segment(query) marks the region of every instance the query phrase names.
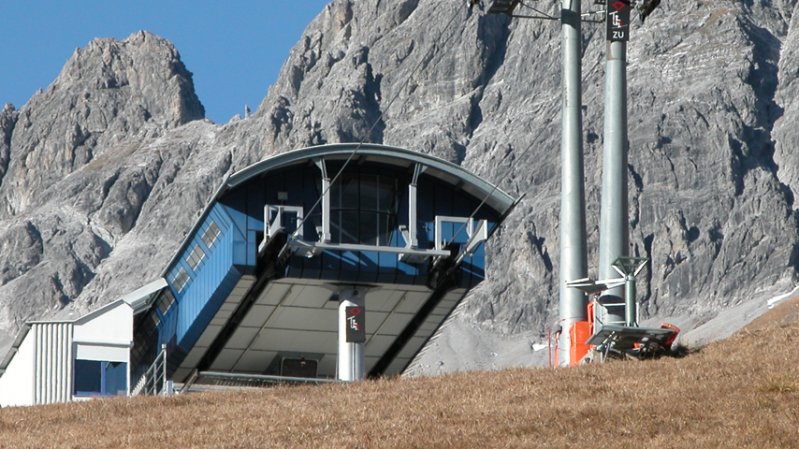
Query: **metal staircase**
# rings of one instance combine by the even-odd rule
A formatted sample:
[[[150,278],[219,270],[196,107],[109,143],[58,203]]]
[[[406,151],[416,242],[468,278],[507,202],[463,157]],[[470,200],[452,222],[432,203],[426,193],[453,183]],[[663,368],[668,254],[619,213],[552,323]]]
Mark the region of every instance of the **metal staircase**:
[[[160,351],[151,365],[140,378],[135,387],[131,391],[130,396],[143,395],[167,395],[171,393],[170,383],[167,378],[167,354],[166,345],[162,345],[161,351]]]

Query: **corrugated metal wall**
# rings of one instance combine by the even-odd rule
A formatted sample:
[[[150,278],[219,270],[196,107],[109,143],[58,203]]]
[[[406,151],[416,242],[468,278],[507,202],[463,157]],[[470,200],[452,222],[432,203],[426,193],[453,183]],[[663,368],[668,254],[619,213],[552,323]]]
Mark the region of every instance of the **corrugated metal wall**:
[[[170,274],[169,280],[174,278],[173,273],[181,267],[189,273],[191,279],[183,291],[176,293],[178,309],[176,334],[178,344],[183,345],[182,341],[196,324],[196,320],[203,315],[204,320],[203,327],[209,322],[221,304],[222,299],[215,304],[210,304],[216,293],[230,276],[235,276],[234,284],[240,274],[234,265],[244,260],[236,260],[234,248],[237,242],[243,243],[244,236],[232,221],[222,205],[217,204],[206,219],[206,222],[214,221],[220,229],[220,234],[212,248],[207,247],[201,239],[202,231],[197,233],[188,247]],[[193,271],[186,261],[186,256],[195,245],[201,245],[207,255]],[[224,285],[227,291],[222,292],[223,297],[227,294],[232,286]],[[194,343],[193,339],[189,344],[189,348]],[[191,336],[195,340],[199,334]],[[202,230],[208,226],[204,225]]]
[[[34,323],[32,331],[35,341],[34,374],[35,378],[34,391],[34,404],[45,404],[70,401],[72,397],[72,390],[73,330],[73,323]]]

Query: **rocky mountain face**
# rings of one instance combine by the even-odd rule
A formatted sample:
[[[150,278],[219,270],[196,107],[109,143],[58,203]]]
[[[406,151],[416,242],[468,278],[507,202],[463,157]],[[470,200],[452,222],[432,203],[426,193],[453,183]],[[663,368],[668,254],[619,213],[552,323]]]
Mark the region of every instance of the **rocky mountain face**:
[[[538,343],[557,316],[560,107],[560,27],[553,21],[522,20],[470,11],[462,3],[425,0],[335,0],[310,24],[255,114],[220,126],[203,119],[203,107],[193,91],[191,76],[170,43],[143,31],[123,41],[97,40],[75,53],[54,83],[18,111],[8,105],[0,114],[0,327],[7,342],[26,319],[81,312],[110,301],[158,276],[223,175],[275,153],[316,144],[362,140],[411,148],[461,164],[515,196],[526,196],[490,244],[488,277],[461,306],[450,336],[445,329],[437,342],[462,338],[465,332],[485,333],[499,354],[510,337]],[[628,169],[632,253],[652,259],[639,290],[643,318],[670,318],[687,327],[699,326],[725,310],[790,291],[799,280],[799,158],[793,149],[799,140],[799,0],[728,0],[685,4],[665,1],[645,23],[633,22],[628,58],[630,160]],[[583,67],[586,178],[590,273],[596,275],[602,133],[605,40],[603,24],[585,23]],[[441,344],[424,354],[432,361],[454,345]],[[448,370],[469,365],[453,354]],[[537,5],[555,16],[560,7]],[[595,6],[583,1],[585,13]]]

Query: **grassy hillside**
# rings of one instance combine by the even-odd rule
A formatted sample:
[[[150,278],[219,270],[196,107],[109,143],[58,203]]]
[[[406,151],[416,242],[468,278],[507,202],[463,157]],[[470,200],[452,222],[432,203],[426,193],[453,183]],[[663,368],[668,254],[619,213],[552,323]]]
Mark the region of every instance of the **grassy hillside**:
[[[354,385],[334,385],[314,387],[282,387],[243,393],[207,393],[177,397],[100,400],[86,403],[0,410],[0,448],[240,448],[263,447],[290,448],[571,448],[791,448],[799,446],[799,299],[774,309],[731,338],[684,358],[642,362],[619,362],[561,370],[520,370],[460,374],[436,378],[370,381]]]

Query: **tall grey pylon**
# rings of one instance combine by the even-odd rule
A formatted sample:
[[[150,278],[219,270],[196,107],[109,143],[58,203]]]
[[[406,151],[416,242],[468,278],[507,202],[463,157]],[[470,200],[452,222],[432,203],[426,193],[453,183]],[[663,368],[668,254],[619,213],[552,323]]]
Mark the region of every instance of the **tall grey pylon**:
[[[629,34],[629,3],[607,1],[608,39],[606,61],[606,78],[604,112],[604,139],[600,212],[599,245],[599,279],[608,279],[618,276],[611,265],[619,258],[627,255],[629,243],[628,216],[628,193],[627,172],[629,143],[628,134],[626,53]],[[624,287],[621,285],[605,291],[599,299],[600,303],[624,304]],[[625,320],[624,307],[607,307],[605,322],[623,324]]]
[[[560,234],[559,303],[559,324],[561,332],[558,342],[558,366],[569,366],[571,358],[570,330],[575,322],[586,320],[587,295],[579,289],[566,287],[566,282],[587,277],[586,231],[584,173],[582,127],[582,107],[581,64],[582,50],[581,27],[581,7],[580,0],[562,0],[561,18],[562,38],[562,116]]]

